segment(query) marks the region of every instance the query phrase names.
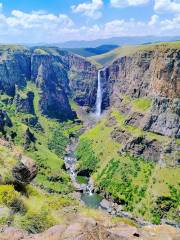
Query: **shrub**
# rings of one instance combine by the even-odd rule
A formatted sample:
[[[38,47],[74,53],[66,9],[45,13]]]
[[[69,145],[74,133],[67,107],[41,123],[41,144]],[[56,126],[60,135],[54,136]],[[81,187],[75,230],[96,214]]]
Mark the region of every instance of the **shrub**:
[[[92,143],[91,141],[86,139],[82,139],[80,142],[76,151],[76,155],[79,161],[78,164],[79,169],[81,170],[85,170],[94,171],[97,167],[99,161],[95,155],[95,154],[92,148]]]
[[[24,208],[23,204],[20,198],[20,194],[13,189],[15,188],[11,185],[3,185],[1,186],[0,187],[0,204],[2,204],[13,209],[15,212],[18,211],[22,211]]]
[[[39,233],[47,229],[56,224],[56,221],[49,215],[48,211],[44,210],[41,209],[41,210],[37,212],[29,210],[24,216],[19,216],[15,218],[15,225],[29,232],[30,233]]]

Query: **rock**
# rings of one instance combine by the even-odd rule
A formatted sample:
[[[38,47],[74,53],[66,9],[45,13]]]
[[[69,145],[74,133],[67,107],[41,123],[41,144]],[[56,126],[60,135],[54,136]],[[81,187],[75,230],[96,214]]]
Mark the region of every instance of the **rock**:
[[[2,92],[7,94],[11,96],[14,96],[16,87],[14,86],[18,86],[19,88],[23,88],[26,84],[27,80],[31,79],[31,51],[25,47],[21,46],[23,47],[18,46],[17,48],[9,48],[5,46],[0,50],[0,89]]]
[[[33,133],[32,134],[29,128],[27,128],[27,129],[24,136],[25,140],[24,141],[24,149],[26,149],[26,150],[30,148],[31,144],[33,144],[33,146],[35,149],[34,144],[36,140],[36,139]]]
[[[8,116],[6,112],[5,111],[0,109],[0,131],[4,131],[4,127],[8,126],[6,127],[12,127],[13,126],[11,120]]]
[[[135,112],[127,119],[126,119],[124,123],[128,125],[132,125],[138,127],[140,127],[140,124],[139,124],[142,119],[144,116],[144,114]]]
[[[147,140],[146,138],[142,137],[136,137],[138,138],[134,138],[126,144],[122,151],[126,152],[130,152],[134,155],[138,157],[142,157],[142,155],[145,160],[149,160],[157,162],[160,160],[161,152],[161,146],[158,141],[154,140]]]
[[[132,237],[135,236],[135,235],[139,237],[140,235],[137,228],[135,227],[126,225],[122,223],[120,223],[115,227],[110,228],[112,229],[108,229],[108,230],[111,234],[112,235],[116,236],[117,238],[120,237],[122,239],[130,240],[134,238]]]
[[[152,107],[150,113],[148,114],[143,122],[144,122],[143,130],[150,131],[166,136],[179,138],[180,136],[180,115],[179,110],[180,100],[176,99],[172,102],[170,99],[162,97],[158,97],[154,99]]]
[[[121,144],[124,143],[124,144],[131,138],[131,134],[128,132],[124,130],[117,127],[115,127],[111,133],[111,135],[112,139]]]
[[[30,158],[24,156],[20,156],[20,161],[17,166],[16,165],[13,169],[13,175],[15,183],[21,184],[25,185],[28,184],[36,177],[37,173],[37,166],[35,162]]]
[[[100,206],[105,209],[107,209],[107,210],[111,208],[111,206],[110,202],[105,199],[104,199],[100,202]]]
[[[146,96],[150,97],[159,96],[170,98],[179,98],[179,87],[178,83],[180,78],[179,66],[180,62],[180,49],[171,49],[167,47],[162,48],[159,46],[157,46],[152,49],[141,50],[129,56],[124,56],[118,59],[105,69],[102,75],[103,79],[103,83],[106,87],[106,94],[109,99],[108,101],[114,105],[115,103],[120,101],[119,96],[127,95],[133,98],[143,97]]]
[[[14,101],[14,102],[16,105],[16,111],[19,112],[27,114],[32,114],[36,113],[34,111],[34,103],[33,105],[34,97],[34,93],[30,91],[29,91],[26,96],[22,96],[19,94],[16,95]]]
[[[35,83],[40,93],[39,106],[40,111],[45,115],[51,118],[55,118],[61,121],[74,120],[76,116],[69,103],[69,97],[73,98],[80,105],[90,108],[94,107],[96,99],[97,79],[97,71],[96,66],[87,61],[81,57],[65,51],[62,51],[57,48],[36,48],[30,49],[23,47],[19,47],[11,49],[4,46],[0,51],[0,90],[2,94],[7,94],[13,97],[15,96],[14,101],[17,106],[17,111],[34,114],[34,110],[32,105],[33,97],[33,93],[29,92],[27,96],[23,97],[17,93],[17,89],[23,89],[27,86],[27,81],[30,80]]]

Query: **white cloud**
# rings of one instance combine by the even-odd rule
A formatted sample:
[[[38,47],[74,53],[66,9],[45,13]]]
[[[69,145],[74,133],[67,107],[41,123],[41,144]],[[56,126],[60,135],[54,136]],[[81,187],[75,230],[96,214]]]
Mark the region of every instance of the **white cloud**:
[[[135,19],[131,19],[127,20],[123,19],[115,19],[111,21],[104,23],[100,24],[88,25],[88,23],[82,23],[80,27],[77,27],[70,17],[64,14],[59,14],[57,15],[43,11],[35,11],[28,13],[18,10],[13,10],[9,16],[5,15],[2,10],[0,13],[0,42],[8,43],[10,42],[23,43],[32,43],[45,42],[49,43],[60,42],[64,42],[70,40],[92,40],[100,38],[116,37],[121,36],[130,36],[155,35],[180,35],[180,14],[176,13],[176,14],[173,18],[165,19],[161,20],[160,16],[156,15],[151,16],[150,20],[144,21],[138,21]]]
[[[180,2],[175,0],[176,1],[168,0],[155,0],[154,9],[155,11],[160,12],[169,12],[180,13]]]
[[[103,14],[99,11],[103,6],[103,0],[92,0],[92,2],[88,3],[82,3],[78,5],[74,5],[71,7],[74,13],[81,13],[86,16],[96,19],[100,18],[102,15]]]
[[[151,18],[149,22],[148,23],[149,26],[152,26],[158,23],[159,17],[158,15],[155,15],[151,16]]]
[[[160,22],[161,29],[166,32],[170,32],[169,31],[173,32],[178,35],[180,31],[179,32],[180,28],[180,15],[178,15],[172,19],[167,19]]]
[[[24,28],[39,28],[37,27],[44,28],[51,28],[60,24],[67,26],[65,27],[71,26],[73,25],[73,21],[66,15],[64,14],[60,14],[57,16],[53,14],[46,14],[46,13],[41,11],[29,13],[27,13],[17,10],[13,10],[10,17],[5,18],[6,23],[10,26],[12,27],[16,27],[16,26]]]
[[[149,2],[149,0],[112,0],[110,1],[112,6],[116,8],[122,8],[130,6],[136,6],[145,4]]]

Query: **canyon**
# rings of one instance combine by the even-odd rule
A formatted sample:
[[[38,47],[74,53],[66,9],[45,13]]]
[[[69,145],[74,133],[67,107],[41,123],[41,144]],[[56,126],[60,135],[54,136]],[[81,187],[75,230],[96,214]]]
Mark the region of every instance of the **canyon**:
[[[74,236],[67,235],[67,239],[86,239],[89,232],[99,232],[95,238],[102,235],[106,239],[134,239],[140,236],[144,239],[163,239],[158,230],[152,238],[150,232],[156,231],[152,224],[169,224],[159,226],[170,239],[178,239],[179,233],[178,229],[180,222],[179,216],[180,176],[179,172],[180,102],[180,45],[176,43],[166,43],[137,46],[131,51],[115,59],[108,66],[103,66],[93,61],[56,47],[31,47],[0,45],[0,131],[1,137],[0,148],[1,152],[0,159],[0,209],[7,212],[0,223],[13,225],[12,233],[17,231],[17,239],[29,239],[27,233],[35,234],[44,231],[52,226],[60,224],[59,219],[65,219],[65,224],[52,231],[52,235],[57,235],[63,233],[70,234],[68,228],[74,229],[74,222],[68,218],[78,219],[80,225],[75,227],[77,231]],[[114,223],[112,219],[118,218],[111,206],[105,208],[112,216],[102,210],[88,210],[97,212],[103,219],[97,219],[94,212],[91,218],[87,213],[88,206],[85,206],[79,193],[87,190],[87,186],[89,192],[101,197],[106,205],[112,204],[128,215],[124,222],[136,219],[151,226],[135,229],[128,223]],[[40,239],[50,235],[50,230],[41,235],[30,236],[31,239]],[[32,217],[37,215],[44,225],[37,227]],[[6,193],[15,196],[16,201],[3,200]],[[3,240],[8,230],[7,226],[1,229]],[[31,203],[35,200],[41,208],[37,210]],[[130,235],[122,235],[125,228],[129,229]],[[111,232],[113,228],[119,230],[119,236]],[[105,218],[108,222],[108,230],[103,223]],[[10,218],[8,211],[15,214],[14,218]],[[83,225],[88,231],[82,235]],[[81,212],[86,212],[85,220]]]

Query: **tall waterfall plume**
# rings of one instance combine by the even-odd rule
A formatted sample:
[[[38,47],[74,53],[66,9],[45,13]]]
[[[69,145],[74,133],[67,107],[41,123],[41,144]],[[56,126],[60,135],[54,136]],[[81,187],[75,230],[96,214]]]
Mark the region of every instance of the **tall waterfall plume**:
[[[102,96],[101,81],[101,70],[99,70],[98,73],[98,86],[97,91],[96,106],[96,116],[99,117],[100,117],[101,113],[102,100]]]

